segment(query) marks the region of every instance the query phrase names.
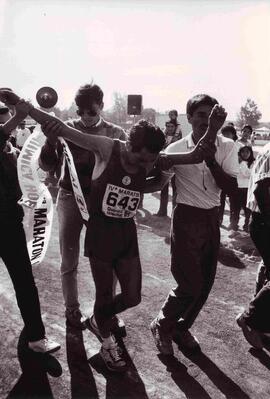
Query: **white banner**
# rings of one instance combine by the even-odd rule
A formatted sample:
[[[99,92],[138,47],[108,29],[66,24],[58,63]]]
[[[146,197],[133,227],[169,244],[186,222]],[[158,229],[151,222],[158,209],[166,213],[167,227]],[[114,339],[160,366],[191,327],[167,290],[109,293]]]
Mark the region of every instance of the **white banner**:
[[[63,148],[65,159],[68,165],[70,176],[71,181],[76,202],[80,212],[83,219],[87,222],[89,218],[89,214],[88,212],[86,203],[82,192],[78,177],[74,163],[72,155],[68,146],[66,142],[63,138],[59,137],[59,139],[63,146]]]
[[[24,208],[24,225],[29,255],[32,265],[38,264],[43,260],[49,243],[52,225],[53,213],[53,202],[50,193],[45,184],[41,182],[38,172],[39,167],[38,160],[41,148],[45,141],[45,137],[37,126],[34,132],[29,136],[24,145],[18,158],[18,178],[22,193],[22,197],[18,202]]]

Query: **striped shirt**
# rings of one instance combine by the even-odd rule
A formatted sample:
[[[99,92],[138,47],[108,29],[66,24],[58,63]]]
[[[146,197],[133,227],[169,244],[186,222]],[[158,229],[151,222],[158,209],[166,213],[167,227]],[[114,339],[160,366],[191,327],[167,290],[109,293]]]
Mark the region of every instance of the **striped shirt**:
[[[267,178],[270,178],[270,142],[263,147],[263,149],[258,154],[253,167],[249,182],[248,192],[247,199],[247,207],[253,211],[260,212],[254,193],[258,182]]]
[[[187,165],[178,165],[173,167],[172,169],[175,174],[176,179],[177,198],[176,202],[204,209],[209,209],[220,205],[220,194],[221,190],[217,185],[211,172],[204,161],[202,163]],[[215,144],[217,149],[215,155],[216,162],[220,165],[225,172],[231,176],[236,177],[239,169],[238,156],[237,154],[238,150],[233,141],[223,136],[217,136]],[[170,145],[166,148],[165,153],[170,154],[181,152],[188,152],[194,149],[195,145],[192,139],[192,133],[191,133],[178,141]]]

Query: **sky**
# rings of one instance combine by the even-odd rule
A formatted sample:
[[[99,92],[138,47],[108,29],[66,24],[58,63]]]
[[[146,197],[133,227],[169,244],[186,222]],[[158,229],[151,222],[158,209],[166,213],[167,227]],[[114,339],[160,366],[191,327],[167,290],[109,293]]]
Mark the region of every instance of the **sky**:
[[[10,87],[21,96],[32,99],[34,104],[37,90],[44,86],[51,86],[57,91],[59,99],[57,104],[61,109],[69,107],[79,86],[93,81],[103,89],[105,110],[113,105],[113,93],[143,95],[143,108],[151,107],[162,113],[175,107],[179,113],[184,113],[187,100],[197,93],[207,93],[217,98],[228,112],[228,119],[233,120],[248,97],[254,100],[262,113],[262,121],[270,121],[270,1],[248,0],[62,0],[0,0],[0,48],[2,81],[0,87]]]

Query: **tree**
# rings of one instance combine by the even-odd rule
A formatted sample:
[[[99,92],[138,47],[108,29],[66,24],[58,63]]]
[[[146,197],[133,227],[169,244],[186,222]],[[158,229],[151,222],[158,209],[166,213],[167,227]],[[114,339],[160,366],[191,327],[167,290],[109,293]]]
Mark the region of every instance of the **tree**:
[[[240,108],[240,112],[237,116],[237,124],[240,128],[241,127],[246,124],[248,124],[252,126],[252,127],[256,127],[258,125],[258,121],[261,119],[262,115],[258,108],[257,104],[251,99],[247,98],[245,105]]]
[[[106,117],[112,122],[118,125],[122,125],[125,124],[128,119],[129,119],[127,113],[127,96],[117,92],[114,92],[113,95],[114,103],[111,109],[106,111],[102,114]]]

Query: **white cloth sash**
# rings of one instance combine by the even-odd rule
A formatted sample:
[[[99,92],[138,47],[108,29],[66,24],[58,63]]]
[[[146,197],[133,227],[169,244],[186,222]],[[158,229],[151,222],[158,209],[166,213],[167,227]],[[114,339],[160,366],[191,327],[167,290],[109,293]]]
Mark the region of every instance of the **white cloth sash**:
[[[45,137],[37,126],[34,132],[29,136],[24,145],[18,158],[18,166],[17,164],[19,182],[22,193],[22,197],[18,202],[24,208],[24,219],[23,221],[27,244],[28,251],[30,259],[32,265],[39,264],[43,260],[46,253],[50,238],[53,218],[53,202],[50,193],[45,184],[41,182],[38,172],[39,167],[38,160],[41,148],[45,141]]]

